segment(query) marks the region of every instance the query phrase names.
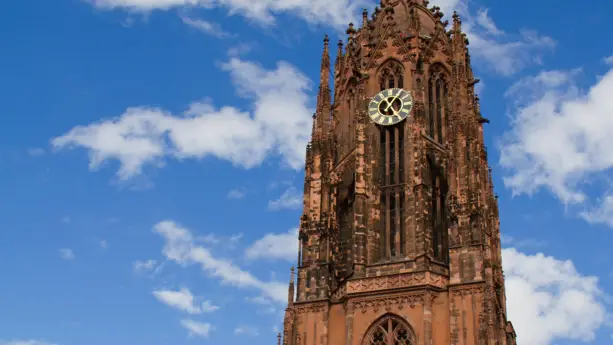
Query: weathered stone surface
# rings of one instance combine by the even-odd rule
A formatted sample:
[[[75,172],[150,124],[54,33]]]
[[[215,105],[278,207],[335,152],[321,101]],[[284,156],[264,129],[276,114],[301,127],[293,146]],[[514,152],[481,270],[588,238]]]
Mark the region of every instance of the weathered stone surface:
[[[349,24],[347,43],[339,42],[337,58],[333,66],[330,61],[327,35],[324,41],[320,85],[311,141],[307,148],[304,190],[304,208],[299,231],[300,244],[296,287],[292,270],[282,341],[283,345],[515,345],[515,330],[507,319],[501,256],[498,208],[483,137],[484,120],[474,88],[477,82],[472,71],[466,37],[462,31],[460,18],[454,13],[449,31],[438,6],[430,7],[427,0],[384,0],[371,17],[365,11],[361,29]],[[394,87],[410,91],[414,102],[411,114],[406,120],[394,126],[380,127],[369,120],[368,101],[381,90]],[[333,102],[329,79],[334,83]]]

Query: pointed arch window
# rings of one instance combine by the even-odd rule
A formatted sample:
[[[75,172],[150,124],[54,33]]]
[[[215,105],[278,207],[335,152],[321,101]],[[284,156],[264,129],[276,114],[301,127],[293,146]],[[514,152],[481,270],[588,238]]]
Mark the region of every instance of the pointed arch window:
[[[436,64],[430,67],[428,83],[428,102],[429,108],[428,113],[427,134],[436,141],[440,143],[444,142],[445,129],[444,126],[445,120],[448,115],[446,112],[447,108],[446,106],[448,94],[448,84],[446,75],[443,68],[440,64]]]
[[[441,262],[448,263],[448,235],[447,212],[446,202],[447,194],[447,185],[441,170],[432,159],[429,159],[429,171],[431,194],[430,215],[431,241],[433,258]]]
[[[392,315],[387,315],[374,323],[368,330],[364,339],[363,340],[362,345],[412,345],[416,344],[414,333],[409,324],[399,317]]]
[[[380,126],[379,174],[379,181],[381,188],[380,202],[381,208],[381,259],[393,258],[405,253],[404,242],[404,194],[394,191],[394,187],[405,182],[405,151],[404,147],[405,143],[403,122],[395,126]],[[378,78],[380,92],[389,88],[404,88],[404,69],[401,63],[395,60],[389,60],[379,69]]]

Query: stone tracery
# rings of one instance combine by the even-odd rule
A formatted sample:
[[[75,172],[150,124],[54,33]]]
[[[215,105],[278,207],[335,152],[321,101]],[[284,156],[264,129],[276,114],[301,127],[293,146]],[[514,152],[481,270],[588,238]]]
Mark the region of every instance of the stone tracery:
[[[412,329],[408,323],[398,316],[392,314],[388,314],[373,323],[367,332],[361,345],[413,345],[415,337]]]
[[[364,11],[362,28],[349,27],[346,50],[340,42],[335,64],[329,64],[328,38],[324,39],[320,85],[311,141],[306,151],[304,215],[309,221],[301,224],[298,278],[295,300],[292,280],[288,294],[287,321],[284,325],[283,345],[325,345],[348,344],[375,345],[458,344],[466,329],[476,336],[465,344],[496,344],[515,345],[515,335],[506,317],[504,283],[500,262],[498,212],[483,142],[482,125],[488,122],[481,116],[466,40],[459,17],[454,13],[452,29],[448,30],[438,7],[426,8],[427,0],[385,0],[370,21]],[[409,120],[388,126],[378,126],[368,121],[369,98],[388,88],[402,88],[412,93],[414,106]],[[333,79],[334,99],[329,87],[330,75]],[[463,324],[464,315],[473,319],[473,323]],[[404,318],[418,325],[414,331]],[[401,312],[403,317],[386,313]]]

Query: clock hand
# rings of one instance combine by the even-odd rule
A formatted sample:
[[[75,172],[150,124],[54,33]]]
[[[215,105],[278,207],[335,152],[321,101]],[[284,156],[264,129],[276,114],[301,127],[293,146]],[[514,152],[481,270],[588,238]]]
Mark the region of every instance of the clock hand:
[[[385,108],[386,113],[392,106],[394,102],[398,97],[399,96],[394,96],[392,100],[391,101],[387,101],[386,99],[386,101],[388,105],[386,109]]]

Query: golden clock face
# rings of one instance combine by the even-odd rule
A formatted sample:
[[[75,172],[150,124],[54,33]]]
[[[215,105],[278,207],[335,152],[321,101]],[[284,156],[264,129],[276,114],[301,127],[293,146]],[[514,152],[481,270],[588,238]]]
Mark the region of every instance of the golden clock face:
[[[377,124],[385,126],[394,125],[402,121],[408,117],[412,109],[413,104],[413,100],[410,92],[399,88],[390,88],[382,91],[372,98],[369,104],[369,116]]]

